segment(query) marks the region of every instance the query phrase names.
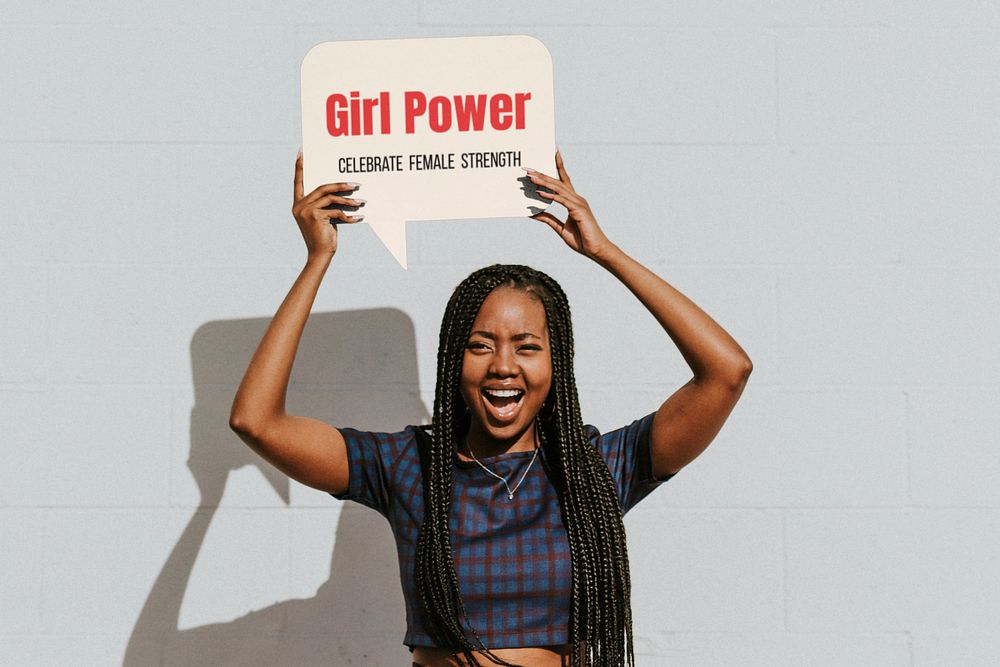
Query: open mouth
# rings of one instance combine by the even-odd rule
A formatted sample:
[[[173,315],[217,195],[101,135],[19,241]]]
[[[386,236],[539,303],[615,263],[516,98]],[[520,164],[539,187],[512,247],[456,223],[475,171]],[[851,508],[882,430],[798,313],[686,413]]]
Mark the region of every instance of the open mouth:
[[[507,420],[514,416],[522,402],[525,392],[519,389],[496,389],[484,388],[480,391],[489,405],[492,406],[495,416],[501,420]]]

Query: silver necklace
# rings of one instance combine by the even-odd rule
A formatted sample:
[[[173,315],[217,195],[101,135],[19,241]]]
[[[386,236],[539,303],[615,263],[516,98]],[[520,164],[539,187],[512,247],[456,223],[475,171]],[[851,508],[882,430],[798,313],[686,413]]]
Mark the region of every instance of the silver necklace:
[[[524,480],[534,461],[537,456],[539,448],[537,437],[537,428],[535,434],[535,447],[533,456],[517,484],[511,489],[505,478],[493,472],[477,459],[468,442],[466,443],[470,454],[475,462],[485,471],[492,476],[502,481],[507,489],[508,500],[512,500],[516,491]]]

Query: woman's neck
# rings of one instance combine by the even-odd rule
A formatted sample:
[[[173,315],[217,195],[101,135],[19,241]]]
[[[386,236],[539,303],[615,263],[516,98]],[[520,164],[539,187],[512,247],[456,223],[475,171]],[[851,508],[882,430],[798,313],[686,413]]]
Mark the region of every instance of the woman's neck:
[[[473,428],[468,431],[459,448],[459,453],[471,461],[473,453],[476,458],[492,457],[501,454],[526,451],[531,453],[538,445],[536,427],[532,424],[530,428],[522,434],[515,440],[506,441],[493,439],[486,434]]]

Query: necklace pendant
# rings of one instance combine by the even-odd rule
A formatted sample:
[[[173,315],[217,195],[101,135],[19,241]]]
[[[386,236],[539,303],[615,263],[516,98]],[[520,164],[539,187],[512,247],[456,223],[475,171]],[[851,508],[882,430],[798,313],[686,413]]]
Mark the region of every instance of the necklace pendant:
[[[506,478],[497,474],[488,468],[476,458],[470,446],[469,452],[474,461],[487,473],[493,477],[501,481],[507,489],[508,500],[513,500],[515,492],[523,482],[535,459],[537,458],[540,447],[538,442],[536,433],[535,447],[534,452],[529,463],[517,484],[512,489],[507,482]]]

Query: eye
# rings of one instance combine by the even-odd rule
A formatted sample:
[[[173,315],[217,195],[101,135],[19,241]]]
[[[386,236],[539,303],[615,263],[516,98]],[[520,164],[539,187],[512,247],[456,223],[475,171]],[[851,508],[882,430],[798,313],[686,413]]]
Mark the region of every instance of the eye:
[[[529,345],[524,345],[519,348],[522,351],[542,351],[542,347],[538,345],[534,344],[527,344]]]
[[[471,341],[466,344],[466,349],[473,351],[484,350],[488,350],[488,345],[482,342],[476,341]]]

